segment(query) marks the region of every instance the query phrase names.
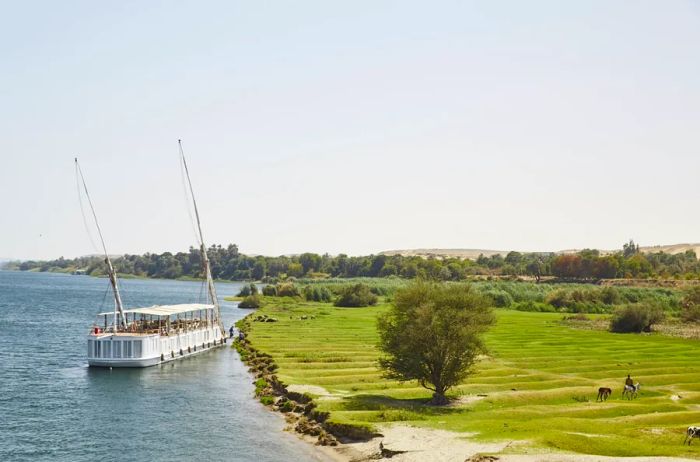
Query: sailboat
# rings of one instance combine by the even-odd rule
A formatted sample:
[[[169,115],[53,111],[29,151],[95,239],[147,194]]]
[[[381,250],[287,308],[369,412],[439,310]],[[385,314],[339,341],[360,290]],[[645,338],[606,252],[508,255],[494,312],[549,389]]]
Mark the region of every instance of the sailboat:
[[[197,223],[203,271],[207,288],[208,303],[165,305],[125,309],[122,302],[117,276],[107,250],[89,193],[76,157],[75,160],[76,173],[79,177],[89,203],[105,256],[105,262],[114,300],[114,310],[97,314],[97,322],[91,327],[87,340],[87,356],[89,367],[147,367],[192,356],[225,345],[226,339],[220,309],[203,235],[196,202],[181,142],[178,140],[180,158],[187,180]]]

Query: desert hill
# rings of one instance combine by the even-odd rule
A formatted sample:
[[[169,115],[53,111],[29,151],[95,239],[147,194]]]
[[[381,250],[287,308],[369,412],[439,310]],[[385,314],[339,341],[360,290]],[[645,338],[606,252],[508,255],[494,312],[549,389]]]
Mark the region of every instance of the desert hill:
[[[427,248],[423,249],[388,250],[379,253],[388,256],[398,255],[405,256],[418,256],[426,258],[430,257],[445,258],[459,258],[475,260],[482,254],[487,257],[498,254],[504,256],[510,251],[499,250],[477,249],[450,249]],[[640,247],[640,251],[644,253],[649,253],[662,252],[670,254],[674,254],[683,253],[689,250],[693,250],[698,255],[700,255],[700,243],[687,243],[683,244],[679,244],[648,246]],[[542,253],[554,253],[559,254],[576,253],[581,249],[568,249],[549,252],[539,252]],[[616,252],[618,250],[601,250],[601,254],[608,254]],[[526,251],[519,251],[523,253],[530,253]]]

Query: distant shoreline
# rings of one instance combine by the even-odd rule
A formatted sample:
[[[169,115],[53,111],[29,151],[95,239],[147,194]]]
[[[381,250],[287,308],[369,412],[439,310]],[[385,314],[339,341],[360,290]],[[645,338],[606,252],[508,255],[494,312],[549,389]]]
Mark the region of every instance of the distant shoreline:
[[[135,275],[128,273],[117,273],[117,278],[125,280],[156,280],[171,281],[194,282],[203,282],[203,279],[189,276],[183,276],[176,278],[165,278]],[[41,273],[62,274],[72,276],[84,276],[101,279],[107,278],[107,275],[75,274],[71,271],[58,271],[52,270],[42,271],[38,269],[23,270],[15,269],[0,268],[0,271],[23,273]],[[260,281],[235,280],[215,279],[215,283],[253,283],[260,284]]]

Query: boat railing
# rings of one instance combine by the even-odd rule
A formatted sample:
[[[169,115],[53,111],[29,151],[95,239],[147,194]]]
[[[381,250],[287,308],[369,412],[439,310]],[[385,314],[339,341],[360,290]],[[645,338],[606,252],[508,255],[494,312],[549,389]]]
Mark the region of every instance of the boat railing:
[[[90,334],[142,334],[151,335],[155,334],[163,336],[177,335],[201,329],[209,326],[209,323],[197,320],[192,321],[173,323],[169,329],[165,326],[152,322],[140,322],[138,321],[128,324],[126,328],[116,327],[112,325],[104,326],[93,325],[90,330]]]

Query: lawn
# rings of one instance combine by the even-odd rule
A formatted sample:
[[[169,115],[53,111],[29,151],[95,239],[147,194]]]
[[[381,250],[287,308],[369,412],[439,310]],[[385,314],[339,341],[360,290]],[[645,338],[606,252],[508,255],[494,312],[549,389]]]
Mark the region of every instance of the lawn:
[[[561,323],[562,314],[497,310],[498,322],[487,335],[489,355],[478,363],[472,376],[449,394],[458,400],[448,407],[438,408],[424,405],[431,393],[414,383],[404,383],[383,379],[376,366],[377,350],[376,316],[389,308],[386,304],[368,308],[337,308],[329,304],[289,301],[269,304],[257,313],[276,317],[277,323],[252,322],[249,337],[255,347],[271,355],[279,367],[278,376],[285,384],[313,385],[319,410],[329,411],[335,422],[376,425],[392,422],[464,432],[477,432],[474,438],[486,441],[516,441],[508,450],[518,453],[524,445],[564,451],[617,456],[686,456],[700,459],[700,445],[685,446],[681,444],[686,426],[700,423],[700,356],[698,341],[654,335],[617,334],[573,328]],[[628,372],[642,384],[640,396],[632,402],[621,398],[621,386]],[[612,387],[614,395],[605,403],[595,403],[598,386]]]

